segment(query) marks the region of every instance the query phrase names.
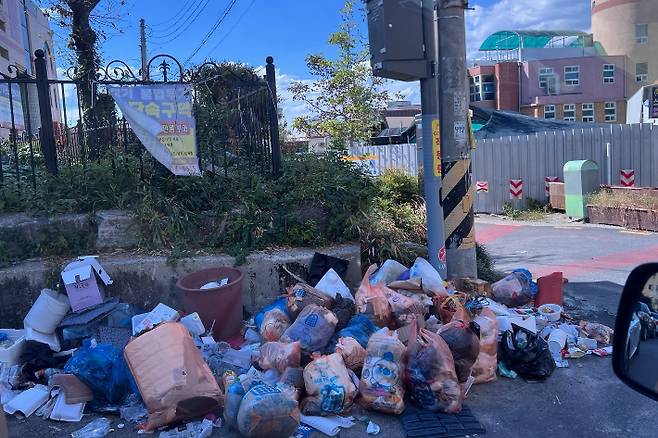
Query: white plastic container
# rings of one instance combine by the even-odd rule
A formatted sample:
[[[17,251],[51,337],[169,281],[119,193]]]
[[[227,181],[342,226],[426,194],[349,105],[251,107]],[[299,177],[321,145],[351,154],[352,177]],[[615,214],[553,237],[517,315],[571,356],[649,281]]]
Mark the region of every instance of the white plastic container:
[[[556,304],[544,304],[539,307],[538,310],[539,313],[550,322],[554,322],[558,321],[561,317],[562,307]]]
[[[43,289],[41,293],[24,319],[24,325],[44,334],[53,334],[64,317],[68,312],[70,308],[70,303],[67,296],[48,289]]]
[[[0,333],[4,333],[12,343],[8,348],[0,348],[0,362],[12,366],[21,364],[20,358],[25,346],[25,341],[24,330],[6,329],[0,329]]]
[[[550,334],[548,340],[548,346],[552,356],[555,358],[560,356],[561,350],[565,347],[567,340],[567,333],[560,329],[554,329]]]

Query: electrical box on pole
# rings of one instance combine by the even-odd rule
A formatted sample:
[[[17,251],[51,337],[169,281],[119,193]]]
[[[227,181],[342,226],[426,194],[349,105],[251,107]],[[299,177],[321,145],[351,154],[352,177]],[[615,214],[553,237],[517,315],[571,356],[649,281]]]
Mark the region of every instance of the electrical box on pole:
[[[422,0],[366,0],[369,41],[372,68],[374,76],[404,81],[414,81],[430,77],[430,61],[426,53],[424,43]]]

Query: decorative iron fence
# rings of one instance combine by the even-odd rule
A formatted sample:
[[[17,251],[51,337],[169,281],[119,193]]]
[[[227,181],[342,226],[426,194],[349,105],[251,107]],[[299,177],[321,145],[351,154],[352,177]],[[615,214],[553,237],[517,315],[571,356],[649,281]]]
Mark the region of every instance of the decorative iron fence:
[[[181,83],[192,85],[192,94],[197,127],[197,153],[202,171],[228,175],[232,168],[246,167],[279,176],[281,165],[275,71],[272,57],[267,57],[266,74],[262,78],[246,67],[234,64],[205,63],[188,71],[172,55],[160,54],[150,59],[144,72],[136,72],[123,61],[115,60],[91,74],[81,74],[73,69],[67,70],[65,79],[48,79],[44,52],[38,49],[35,53],[35,77],[26,76],[16,66],[10,66],[8,74],[0,74],[0,183],[0,187],[11,177],[19,187],[29,183],[36,188],[38,173],[45,171],[55,175],[64,166],[83,166],[92,161],[122,157],[134,157],[139,160],[142,176],[144,171],[144,160],[151,159],[108,93],[108,87],[115,86],[129,87],[142,84]]]

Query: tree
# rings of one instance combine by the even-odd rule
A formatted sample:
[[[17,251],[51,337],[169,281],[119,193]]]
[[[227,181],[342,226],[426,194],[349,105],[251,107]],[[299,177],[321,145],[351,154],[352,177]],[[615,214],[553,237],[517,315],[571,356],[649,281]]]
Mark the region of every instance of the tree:
[[[354,1],[347,0],[341,11],[342,22],[338,31],[331,34],[328,42],[338,49],[337,59],[330,59],[321,54],[311,54],[307,56],[306,61],[310,74],[316,78],[313,82],[295,81],[289,88],[294,100],[306,103],[312,114],[297,117],[293,122],[293,128],[310,135],[327,135],[331,137],[333,146],[340,149],[346,147],[350,141],[369,140],[375,128],[380,125],[380,115],[390,98],[389,93],[381,88],[385,80],[373,76],[369,62],[369,54],[367,45],[358,33]]]
[[[70,28],[68,46],[74,53],[73,61],[76,71],[76,76],[84,80],[79,83],[80,103],[83,113],[83,119],[85,123],[90,123],[92,116],[92,104],[93,94],[91,81],[95,76],[100,64],[100,58],[98,54],[98,44],[99,36],[103,39],[107,38],[108,34],[111,30],[121,32],[118,26],[120,16],[118,7],[125,4],[125,0],[104,0],[103,7],[98,9],[101,0],[49,0],[46,10],[50,18],[55,20],[58,25],[63,28]]]

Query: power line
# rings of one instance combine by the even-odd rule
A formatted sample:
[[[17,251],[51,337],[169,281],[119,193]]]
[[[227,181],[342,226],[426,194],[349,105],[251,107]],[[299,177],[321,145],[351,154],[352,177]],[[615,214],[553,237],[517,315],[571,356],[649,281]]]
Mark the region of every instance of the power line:
[[[201,14],[209,4],[210,0],[203,0],[206,2],[201,5],[197,5],[197,9],[178,26],[174,28],[171,32],[157,36],[153,38],[159,44],[166,44],[175,40],[179,38],[182,34],[186,32]],[[161,41],[166,39],[166,41]]]
[[[250,4],[247,7],[242,13],[234,24],[228,31],[218,42],[209,52],[209,54],[212,54],[228,37],[238,25],[241,21],[247,14],[253,5],[255,4],[256,0],[252,0]]]
[[[197,0],[187,0],[186,2],[180,10],[176,12],[173,16],[166,20],[152,25],[152,26],[156,28],[165,26],[162,26],[171,22],[178,21],[177,17],[182,14],[183,16],[186,15],[192,5],[192,3],[196,1]]]
[[[222,16],[216,21],[214,25],[206,35],[199,45],[186,60],[184,63],[186,66],[189,62],[199,51],[212,36],[213,34],[225,19],[236,4],[237,0],[232,0],[231,2],[225,10]]]

